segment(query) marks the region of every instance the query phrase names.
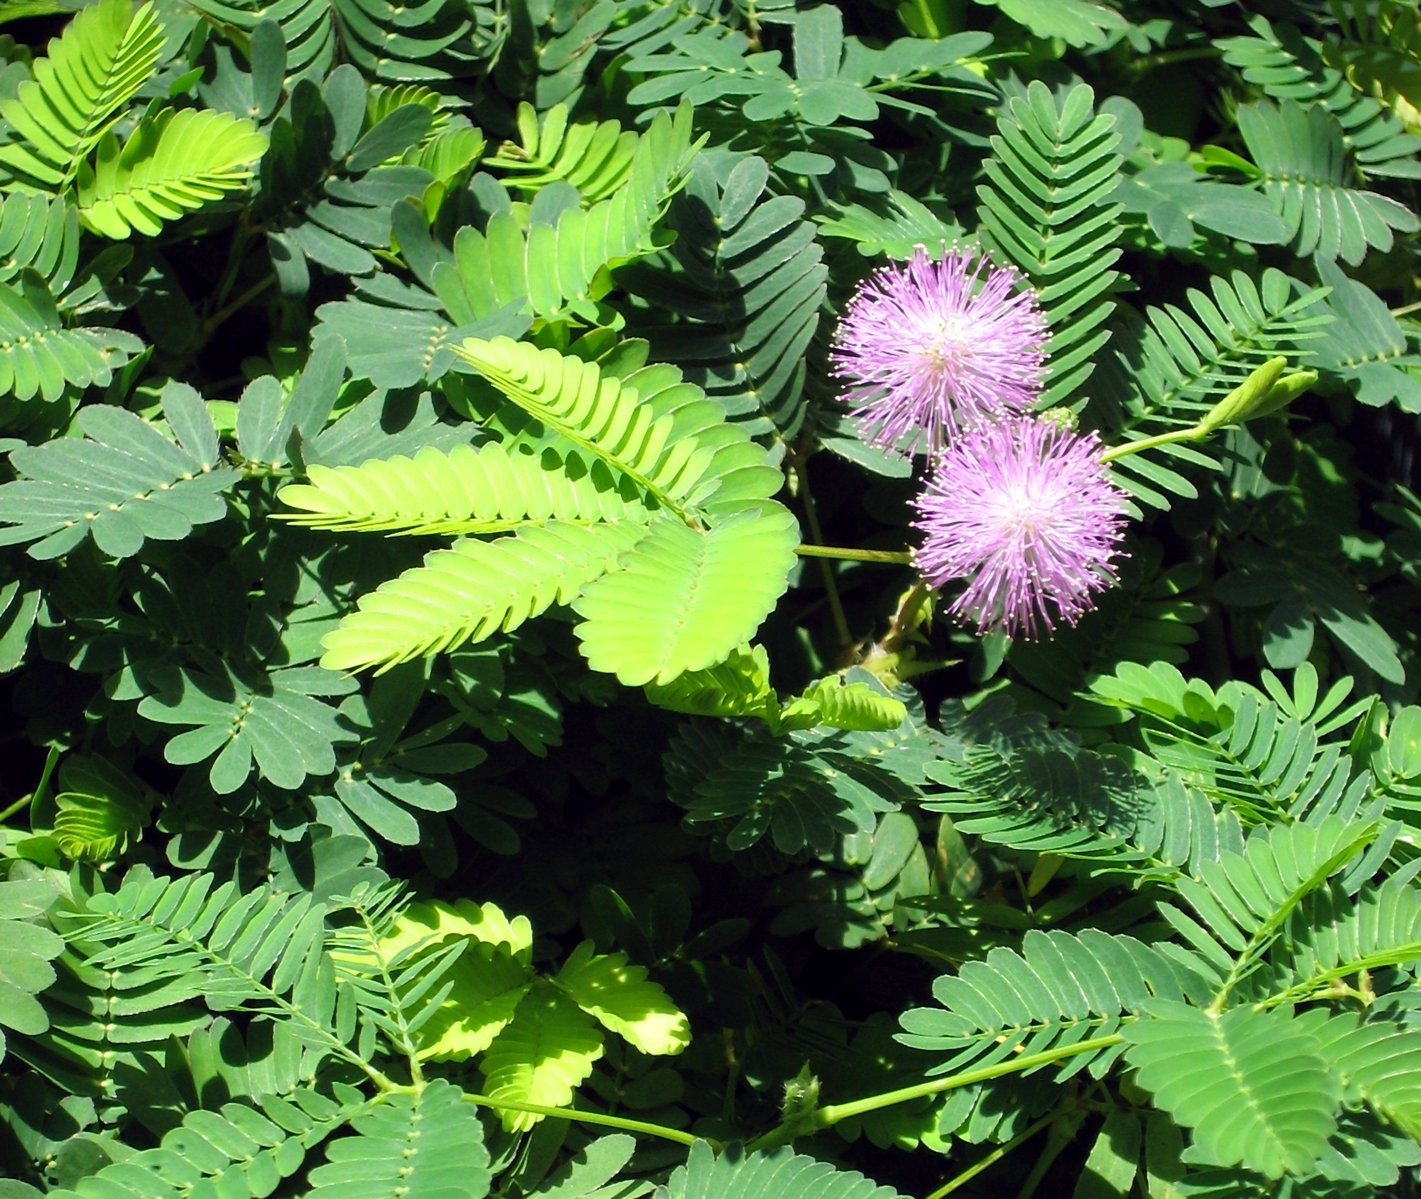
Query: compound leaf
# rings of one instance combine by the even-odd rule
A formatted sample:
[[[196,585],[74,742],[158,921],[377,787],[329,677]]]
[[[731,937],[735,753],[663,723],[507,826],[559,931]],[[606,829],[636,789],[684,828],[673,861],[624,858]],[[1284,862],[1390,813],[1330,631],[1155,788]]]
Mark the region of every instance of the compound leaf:
[[[10,460],[22,477],[0,487],[0,521],[11,527],[0,530],[0,543],[35,542],[28,550],[31,557],[47,560],[68,552],[91,534],[100,550],[119,559],[137,554],[146,539],[181,540],[197,526],[220,519],[228,509],[221,493],[239,476],[221,463],[215,429],[200,396],[185,384],[171,383],[162,394],[163,411],[177,440],[163,435],[153,424],[124,409],[106,405],[85,407],[76,418],[84,438],[61,438],[40,446],[15,450]]]

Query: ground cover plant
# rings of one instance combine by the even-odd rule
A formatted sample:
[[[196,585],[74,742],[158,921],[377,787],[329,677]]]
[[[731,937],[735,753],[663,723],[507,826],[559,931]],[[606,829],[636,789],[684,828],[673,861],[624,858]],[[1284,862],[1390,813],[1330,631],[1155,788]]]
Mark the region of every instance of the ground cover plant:
[[[0,5],[0,579],[0,1198],[813,1199],[1414,1195],[1421,1174],[1421,701],[1421,502],[1416,489],[1421,17],[1416,0],[273,0],[8,0]]]

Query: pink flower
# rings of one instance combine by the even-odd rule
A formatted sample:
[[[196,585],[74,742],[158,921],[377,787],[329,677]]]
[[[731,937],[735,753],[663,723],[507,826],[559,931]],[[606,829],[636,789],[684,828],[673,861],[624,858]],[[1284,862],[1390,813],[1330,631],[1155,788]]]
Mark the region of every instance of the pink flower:
[[[992,268],[985,258],[953,249],[935,263],[920,246],[910,263],[880,267],[860,286],[839,326],[831,356],[835,373],[852,384],[845,394],[865,440],[886,447],[935,452],[960,432],[1029,410],[1038,396],[1048,329],[1033,292],[1016,289],[1019,277],[1013,267]]]
[[[989,426],[978,426],[958,436],[939,458],[925,491],[915,502],[924,539],[916,565],[929,584],[937,589],[957,577],[970,580],[949,611],[975,623],[983,633],[999,630],[1014,636],[1052,632],[1057,621],[1073,625],[1092,605],[1092,594],[1112,585],[1117,577],[1111,562],[1123,534],[1126,497],[1110,480],[1096,436],[1072,434],[1051,421],[1020,418]]]

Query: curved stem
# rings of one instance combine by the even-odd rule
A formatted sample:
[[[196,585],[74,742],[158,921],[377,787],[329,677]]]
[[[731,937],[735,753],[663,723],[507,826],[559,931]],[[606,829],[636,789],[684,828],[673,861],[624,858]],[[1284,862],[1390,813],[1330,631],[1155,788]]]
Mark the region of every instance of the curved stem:
[[[789,1142],[800,1129],[811,1132],[832,1126],[846,1119],[915,1099],[930,1096],[1007,1075],[1020,1073],[1083,1053],[1093,1052],[1113,1046],[1122,1040],[1121,1034],[1116,1033],[1011,1059],[1007,1061],[848,1102],[820,1107],[807,1118],[800,1117],[791,1125],[783,1123],[749,1144],[751,1151],[762,1151]]]
[[[683,1131],[632,1119],[594,1112],[567,1108],[561,1108],[501,1099],[465,1092],[463,1097],[466,1101],[501,1111],[508,1110],[531,1113],[546,1117],[616,1128],[624,1131],[652,1136],[689,1146],[702,1139]]]
[[[901,565],[911,564],[913,560],[912,552],[908,550],[900,551],[883,551],[809,544],[801,544],[796,551],[800,556],[852,561],[872,562]]]

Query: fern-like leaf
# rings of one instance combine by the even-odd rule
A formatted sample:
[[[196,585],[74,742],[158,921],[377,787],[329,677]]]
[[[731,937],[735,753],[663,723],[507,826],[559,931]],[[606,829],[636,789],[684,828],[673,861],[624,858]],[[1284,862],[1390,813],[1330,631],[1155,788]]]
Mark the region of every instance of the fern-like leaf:
[[[597,365],[502,337],[490,342],[468,340],[455,352],[475,367],[507,397],[547,427],[628,478],[663,507],[686,518],[685,502],[705,473],[710,455],[692,437],[673,437],[674,421],[669,415],[658,416],[650,406],[640,403],[636,390],[611,376],[603,376]]]
[[[1044,83],[1032,81],[1025,95],[1007,103],[991,143],[994,153],[983,165],[988,181],[979,188],[981,232],[1035,285],[1051,331],[1042,406],[1060,405],[1076,395],[1093,370],[1093,360],[1111,335],[1105,326],[1113,307],[1110,297],[1119,275],[1111,266],[1119,257],[1119,205],[1108,200],[1117,183],[1122,162],[1112,116],[1093,113],[1094,91],[1078,83],[1058,101]]]
[[[1376,826],[1332,816],[1314,825],[1301,824],[1260,827],[1248,839],[1241,854],[1225,854],[1216,862],[1200,864],[1194,877],[1175,882],[1181,898],[1193,909],[1194,917],[1171,905],[1161,906],[1161,915],[1194,950],[1189,959],[1214,975],[1216,1007],[1250,978],[1303,901],[1357,858],[1376,834]],[[1260,980],[1248,983],[1254,989],[1273,989],[1278,981],[1265,971]]]
[[[44,1033],[51,1023],[45,1006],[35,997],[55,981],[55,970],[50,964],[64,949],[64,941],[36,920],[55,899],[54,889],[42,879],[0,881],[0,936],[5,946],[4,956],[0,960],[0,1060],[4,1059],[6,1048],[5,1027],[33,1037]]]
[[[743,157],[732,166],[720,157],[701,155],[694,162],[687,190],[673,203],[669,222],[680,235],[666,265],[640,264],[627,271],[627,284],[662,316],[647,331],[660,353],[678,364],[731,416],[755,434],[774,433],[789,440],[797,433],[804,419],[805,354],[818,327],[827,274],[813,224],[803,219],[805,203],[793,196],[766,194],[770,169],[762,157]],[[674,313],[675,324],[660,323]]]
[[[454,238],[453,261],[436,263],[431,273],[431,284],[451,317],[462,325],[485,319],[510,306],[550,319],[572,314],[601,323],[596,301],[606,286],[598,280],[608,270],[652,251],[654,226],[681,185],[699,142],[693,145],[690,109],[684,105],[675,115],[660,114],[638,141],[626,181],[613,195],[587,209],[572,206],[561,212],[554,223],[532,223],[525,232],[511,212],[494,215],[482,233],[468,226]]]
[[[662,507],[693,523],[693,511],[737,510],[776,494],[781,484],[780,474],[766,464],[766,454],[744,431],[726,422],[723,411],[670,365],[643,366],[620,379],[593,363],[501,337],[490,341],[467,341],[456,351],[517,405],[543,425],[631,480]]]
[[[344,1103],[308,1087],[255,1105],[228,1102],[216,1110],[200,1109],[187,1113],[181,1125],[167,1133],[159,1147],[138,1151],[79,1180],[73,1189],[56,1188],[47,1193],[65,1199],[179,1199],[192,1194],[220,1195],[237,1199],[270,1195],[284,1180],[300,1171],[309,1152],[361,1109],[360,1096],[345,1087]]]
[[[896,729],[908,715],[904,703],[883,692],[882,685],[864,670],[850,671],[850,677],[835,675],[820,679],[780,707],[769,679],[769,661],[763,646],[740,647],[717,666],[685,673],[663,685],[649,684],[645,693],[654,704],[668,710],[707,716],[755,716],[777,732],[821,726],[866,731]]]
[[[1344,141],[1363,175],[1413,178],[1421,177],[1421,165],[1417,153],[1421,148],[1421,140],[1405,132],[1402,126],[1375,98],[1359,94],[1345,71],[1327,61],[1334,47],[1303,35],[1292,24],[1273,24],[1259,14],[1246,18],[1253,35],[1218,40],[1216,44],[1228,64],[1242,71],[1245,79],[1276,100],[1316,103],[1336,118],[1343,130]]]
[[[588,526],[555,522],[521,527],[516,534],[489,542],[465,539],[428,555],[423,563],[362,598],[356,611],[344,618],[340,627],[325,638],[322,665],[332,670],[356,670],[374,666],[382,669],[488,637],[494,630],[511,630],[557,602],[569,603],[589,582],[614,569],[624,554],[648,534],[648,525],[632,522]]]
[[[623,130],[617,121],[571,122],[567,105],[556,104],[540,115],[530,103],[520,103],[517,115],[518,142],[505,143],[496,156],[484,160],[484,167],[502,170],[517,189],[531,194],[552,181],[563,181],[575,186],[586,203],[595,203],[609,197],[629,178],[639,138],[635,132]]]
[[[441,1199],[457,1194],[462,1199],[480,1199],[488,1194],[491,1182],[490,1159],[475,1106],[466,1100],[460,1088],[439,1078],[427,1082],[416,1094],[397,1094],[382,1098],[351,1122],[355,1135],[332,1140],[326,1147],[326,1163],[311,1171],[309,1199]]]
[[[1356,800],[1358,792],[1349,761],[1337,744],[1322,742],[1316,726],[1287,714],[1280,705],[1255,689],[1239,683],[1227,684],[1216,693],[1200,680],[1187,680],[1174,666],[1158,662],[1148,666],[1122,662],[1113,675],[1097,679],[1089,688],[1095,701],[1134,714],[1147,753],[1177,779],[1229,805],[1247,825],[1271,820],[1282,810],[1298,818],[1312,812],[1322,817]]]
[[[592,668],[616,674],[628,686],[667,682],[685,671],[702,669],[720,662],[753,635],[786,589],[798,542],[798,525],[790,512],[776,503],[727,518],[704,532],[670,520],[655,522],[619,571],[606,574],[586,587],[572,605],[582,620],[575,630]]]
[[[0,147],[0,164],[50,190],[64,190],[74,178],[80,163],[156,69],[163,45],[164,33],[150,2],[134,10],[130,0],[101,0],[76,15],[60,36],[49,43],[48,56],[34,61],[34,79],[22,82],[14,95],[0,101],[0,114],[22,139]]]
[[[107,759],[99,757],[80,757],[67,760],[60,771],[60,789],[55,798],[54,836],[61,852],[70,858],[91,861],[104,861],[126,850],[130,837],[148,824],[153,798]]]
[[[903,702],[885,693],[880,683],[863,671],[851,671],[849,675],[833,675],[815,681],[798,696],[788,701],[780,713],[780,728],[807,728],[820,726],[859,731],[888,731],[898,728],[908,716]]]
[[[589,465],[576,450],[561,454],[549,447],[537,454],[493,443],[478,447],[458,446],[447,452],[428,446],[414,456],[369,461],[359,466],[334,468],[310,466],[307,484],[288,485],[279,492],[279,499],[304,513],[284,515],[295,524],[332,531],[466,534],[504,532],[526,524],[555,520],[572,523],[649,519],[653,512],[630,478],[595,458]]]
[[[672,1003],[660,985],[648,980],[646,967],[631,964],[623,953],[596,954],[592,941],[582,942],[563,964],[552,982],[583,1010],[594,1017],[602,1026],[622,1037],[641,1052],[656,1055],[679,1054],[691,1042],[687,1017]]]
[[[1262,174],[1263,187],[1286,226],[1296,254],[1331,259],[1339,257],[1353,265],[1360,264],[1369,247],[1389,251],[1394,241],[1393,231],[1415,232],[1421,225],[1414,213],[1395,200],[1352,186],[1353,176],[1340,123],[1321,106],[1306,107],[1287,100],[1280,105],[1263,102],[1242,107],[1238,114],[1239,130]]]
[[[0,524],[0,545],[34,541],[28,552],[33,558],[48,559],[67,553],[91,534],[102,551],[120,559],[138,553],[146,539],[178,540],[190,534],[194,526],[222,518],[227,508],[221,493],[236,477],[236,471],[221,465],[215,428],[200,395],[184,385],[170,383],[162,395],[163,412],[178,441],[171,440],[137,415],[113,406],[86,406],[76,419],[84,438],[63,438],[13,452],[10,460],[22,477],[0,487]],[[0,307],[3,311],[4,290],[0,287]]]
[[[1341,1085],[1322,1054],[1322,1042],[1286,1010],[1259,1011],[1241,1006],[1216,1015],[1177,1002],[1155,1001],[1147,1006],[1148,1017],[1125,1029],[1126,1060],[1137,1069],[1140,1085],[1153,1092],[1156,1104],[1193,1132],[1195,1153],[1212,1165],[1241,1165],[1272,1177],[1310,1173],[1336,1127]]]
[[[1321,1021],[1322,1011],[1315,1009],[1304,1016],[1318,1021],[1324,1055],[1344,1081],[1343,1102],[1349,1105],[1363,1104],[1414,1140],[1421,1141],[1421,1031],[1382,1018],[1362,1020],[1354,1013],[1342,1013]]]
[[[82,166],[76,186],[80,212],[87,225],[109,238],[122,239],[136,232],[153,238],[160,233],[164,224],[242,187],[252,174],[252,164],[263,152],[267,139],[251,122],[225,113],[197,110],[167,110],[141,121],[121,150],[111,131],[100,140],[94,167]]]
[[[796,855],[807,849],[826,856],[843,847],[850,836],[870,839],[881,815],[914,798],[932,750],[918,713],[889,732],[850,732],[828,728],[792,731],[776,739],[761,731],[743,732],[723,725],[684,724],[666,757],[668,791],[672,800],[687,810],[686,824],[693,830],[711,832],[733,851],[742,852],[769,836],[779,852]]]
[[[60,294],[73,278],[78,260],[79,227],[77,213],[70,203],[39,193],[15,191],[0,198],[0,283],[13,282],[25,269],[32,269],[48,286],[55,295]]]
[[[647,684],[645,691],[649,701],[665,710],[703,716],[757,716],[775,728],[778,721],[778,700],[770,683],[768,655],[762,646],[740,646],[721,662],[703,669],[685,672],[664,684]]]
[[[1148,308],[1146,326],[1117,332],[1120,368],[1106,373],[1103,395],[1118,405],[1117,425],[1135,437],[1148,437],[1193,425],[1264,362],[1278,356],[1295,362],[1331,319],[1320,303],[1324,291],[1306,287],[1270,267],[1258,282],[1242,271],[1210,278],[1210,291],[1188,290],[1189,308],[1170,304]],[[1213,458],[1188,445],[1168,445],[1121,459],[1112,467],[1118,481],[1141,503],[1162,509],[1171,505],[1170,495],[1192,497],[1198,493],[1185,471],[1217,468]]]
[[[482,1059],[486,1093],[490,1100],[562,1108],[570,1103],[578,1086],[585,1081],[605,1050],[598,1022],[568,997],[546,983],[539,983],[520,1003],[512,1021],[504,1027]],[[509,1106],[500,1113],[504,1127],[510,1131],[528,1131],[541,1117],[536,1113],[518,1111]]]
[[[686,1165],[676,1168],[666,1186],[657,1189],[656,1199],[759,1199],[773,1195],[775,1199],[904,1199],[895,1189],[877,1184],[856,1171],[840,1170],[825,1162],[784,1149],[767,1154],[754,1154],[732,1147],[717,1157],[704,1141],[697,1141],[691,1148]]]
[[[37,273],[28,270],[20,275],[18,288],[11,284],[0,284],[0,397],[21,401],[39,399],[47,404],[60,400],[69,389],[80,390],[92,385],[107,386],[114,370],[142,349],[142,342],[131,334],[108,328],[65,328],[58,308],[48,287]]]
[[[1089,1040],[1102,1042],[1075,1055],[1065,1055],[1058,1069],[1062,1079],[1088,1067],[1094,1077],[1102,1076],[1122,1052],[1116,1035],[1153,999],[1201,998],[1206,992],[1187,966],[1175,965],[1155,947],[1130,937],[1088,929],[1078,935],[1028,930],[1019,953],[1005,948],[993,948],[983,958],[965,962],[957,974],[938,977],[932,991],[941,1008],[914,1008],[903,1014],[901,1042],[940,1055],[932,1068],[932,1074],[956,1073]]]

